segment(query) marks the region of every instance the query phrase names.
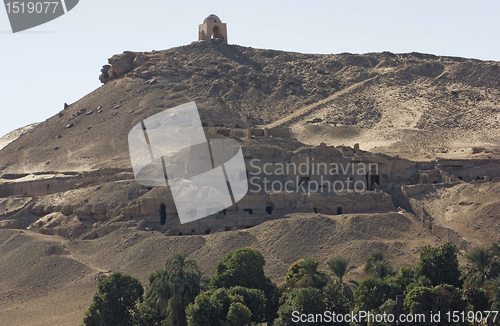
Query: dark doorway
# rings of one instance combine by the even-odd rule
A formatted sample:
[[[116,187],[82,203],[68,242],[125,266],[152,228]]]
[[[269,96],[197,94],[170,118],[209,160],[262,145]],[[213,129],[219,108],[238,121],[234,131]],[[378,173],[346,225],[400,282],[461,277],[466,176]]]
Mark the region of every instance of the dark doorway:
[[[377,183],[377,185],[381,186],[380,181],[380,176],[378,175],[370,175],[371,183],[369,184],[374,185],[372,184]]]
[[[218,26],[214,26],[213,31],[213,35],[212,39],[216,40],[220,38],[220,33],[219,28]]]
[[[242,210],[245,211],[249,213],[249,215],[252,215],[253,214],[253,210],[254,209],[248,208]]]
[[[337,215],[341,215],[342,213],[342,207],[337,207]]]
[[[299,182],[299,186],[303,184],[305,184],[306,187],[309,183],[310,179],[310,177],[300,177]]]
[[[266,206],[266,211],[268,214],[272,214],[273,208],[273,206]]]
[[[161,204],[159,213],[160,215],[160,224],[163,225],[166,223],[166,208],[165,204]]]

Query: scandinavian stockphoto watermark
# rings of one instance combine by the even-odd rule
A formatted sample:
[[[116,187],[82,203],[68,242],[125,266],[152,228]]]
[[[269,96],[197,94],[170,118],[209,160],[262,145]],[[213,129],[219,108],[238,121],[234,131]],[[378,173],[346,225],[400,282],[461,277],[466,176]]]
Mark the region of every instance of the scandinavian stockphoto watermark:
[[[128,138],[130,155],[135,178],[138,183],[150,187],[166,187],[168,182],[181,224],[197,220],[228,208],[243,198],[248,190],[248,182],[242,148],[235,140],[227,139],[213,139],[207,140],[195,102],[191,102],[158,113],[135,125],[129,133]]]
[[[300,163],[264,163],[259,159],[253,159],[250,161],[251,173],[249,171],[250,193],[273,192],[299,192],[308,194],[309,196],[313,193],[340,193],[344,192],[353,193],[362,193],[368,190],[369,184],[372,190],[380,190],[378,183],[379,168],[378,163],[332,162],[322,162],[308,157]],[[376,180],[371,180],[374,175]]]
[[[79,0],[38,1],[35,0],[19,1],[4,0],[4,3],[13,33],[23,31],[48,22],[61,16],[73,9],[78,4]]]

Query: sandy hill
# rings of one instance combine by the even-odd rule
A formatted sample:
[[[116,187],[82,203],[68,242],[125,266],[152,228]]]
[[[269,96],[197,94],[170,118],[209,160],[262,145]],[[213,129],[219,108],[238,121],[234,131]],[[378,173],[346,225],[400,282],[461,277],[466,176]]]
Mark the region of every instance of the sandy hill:
[[[40,124],[10,134],[0,140],[0,325],[74,325],[80,323],[95,291],[95,278],[99,273],[117,270],[129,273],[145,282],[148,274],[159,267],[175,252],[187,252],[209,276],[217,263],[228,251],[245,246],[259,248],[267,259],[266,272],[275,282],[281,282],[290,263],[308,256],[324,260],[338,255],[349,256],[358,267],[370,251],[377,248],[394,256],[394,266],[417,262],[419,249],[425,245],[439,245],[449,240],[465,250],[497,241],[500,230],[499,200],[500,152],[500,63],[416,53],[402,54],[383,53],[322,55],[293,53],[220,44],[197,43],[163,51],[135,53],[127,52],[110,58],[100,77],[104,85]],[[129,130],[144,119],[166,109],[196,100],[204,126],[236,129],[244,133],[247,128],[290,128],[293,134],[288,138],[238,138],[246,153],[275,162],[314,151],[327,158],[380,162],[384,169],[383,192],[373,191],[366,197],[344,199],[352,205],[369,207],[365,213],[330,215],[323,212],[313,213],[316,198],[300,200],[290,205],[292,212],[283,210],[258,226],[200,235],[169,236],[144,222],[147,214],[157,218],[160,201],[170,195],[166,189],[147,189],[133,180],[127,142]],[[354,150],[356,142],[362,150]]]
[[[130,167],[126,135],[134,125],[157,112],[190,101],[196,101],[203,121],[207,126],[238,126],[243,128],[261,125],[292,127],[300,141],[314,146],[322,142],[334,145],[360,143],[362,149],[381,151],[414,159],[427,159],[448,154],[452,155],[470,154],[471,146],[489,146],[497,153],[500,126],[500,63],[414,53],[407,54],[377,53],[359,55],[349,54],[328,55],[306,54],[248,48],[234,45],[194,43],[190,45],[167,50],[144,53],[127,52],[110,59],[122,74],[81,99],[4,148],[0,157],[0,171],[15,173],[47,171],[89,170],[105,167]]]
[[[415,220],[398,213],[373,214],[330,216],[294,214],[285,219],[267,222],[248,230],[217,233],[204,236],[167,237],[157,232],[120,230],[100,239],[89,241],[77,241],[20,230],[0,230],[0,254],[2,261],[0,268],[0,292],[2,325],[76,325],[81,321],[95,291],[95,278],[99,273],[117,270],[132,274],[146,284],[148,273],[159,268],[174,252],[185,252],[199,263],[204,273],[209,276],[214,272],[217,261],[223,258],[228,251],[247,246],[260,249],[266,258],[266,274],[278,283],[282,282],[290,264],[303,257],[312,256],[324,260],[340,255],[351,257],[354,264],[361,266],[366,255],[376,247],[394,256],[393,266],[415,263],[418,258],[417,252],[424,245],[438,245],[445,243]]]

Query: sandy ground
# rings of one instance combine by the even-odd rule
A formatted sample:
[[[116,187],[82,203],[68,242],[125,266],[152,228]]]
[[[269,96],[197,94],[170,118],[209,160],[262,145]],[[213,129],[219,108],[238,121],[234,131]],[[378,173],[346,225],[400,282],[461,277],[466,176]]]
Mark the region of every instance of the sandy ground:
[[[98,273],[108,271],[122,271],[138,278],[145,284],[149,273],[161,267],[165,260],[177,252],[184,252],[197,261],[204,273],[209,276],[213,274],[217,261],[223,258],[228,251],[247,246],[262,250],[267,262],[265,272],[276,283],[282,282],[290,264],[301,258],[311,256],[324,261],[339,255],[350,257],[355,265],[361,266],[367,254],[376,248],[394,256],[393,267],[418,261],[418,250],[425,245],[439,245],[444,243],[420,224],[398,213],[381,213],[332,216],[313,214],[294,214],[286,219],[271,221],[245,231],[233,231],[200,236],[166,237],[160,233],[122,229],[100,239],[71,241],[59,237],[43,235],[24,230],[0,230],[0,319],[3,325],[76,325],[82,321],[83,315],[90,304],[95,290],[95,278]]]

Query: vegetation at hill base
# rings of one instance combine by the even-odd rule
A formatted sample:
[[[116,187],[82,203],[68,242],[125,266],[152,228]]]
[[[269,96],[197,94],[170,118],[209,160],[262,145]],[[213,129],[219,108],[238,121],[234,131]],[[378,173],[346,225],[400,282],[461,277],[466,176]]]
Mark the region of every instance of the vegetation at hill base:
[[[499,316],[491,314],[489,319],[479,322],[477,312],[500,311],[500,241],[489,248],[477,247],[465,254],[468,264],[460,270],[457,257],[458,249],[453,243],[447,243],[439,247],[425,246],[420,253],[420,260],[416,265],[402,266],[395,272],[390,263],[391,257],[376,248],[367,256],[363,268],[365,276],[357,282],[353,280],[355,268],[347,257],[334,257],[325,262],[308,256],[290,265],[283,283],[277,286],[264,274],[265,259],[259,250],[246,247],[229,252],[216,266],[215,275],[210,279],[203,277],[195,261],[188,259],[187,255],[178,253],[168,260],[162,269],[152,272],[149,277],[149,284],[145,290],[139,281],[131,276],[116,272],[98,281],[96,295],[83,320],[85,326],[246,326],[260,325],[267,322],[276,326],[299,325],[331,325],[331,321],[317,319],[327,311],[342,315],[357,314],[361,311],[377,314],[423,314],[426,322],[404,323],[408,325],[500,325]],[[438,323],[431,323],[430,314],[439,311],[442,317],[448,312],[464,312],[466,317],[458,321],[448,321],[443,319]],[[395,323],[365,319],[354,322],[342,321],[335,324],[360,326],[391,325]],[[402,306],[397,306],[398,296],[403,299]],[[324,262],[327,270],[320,269]],[[469,316],[476,316],[473,321]]]

